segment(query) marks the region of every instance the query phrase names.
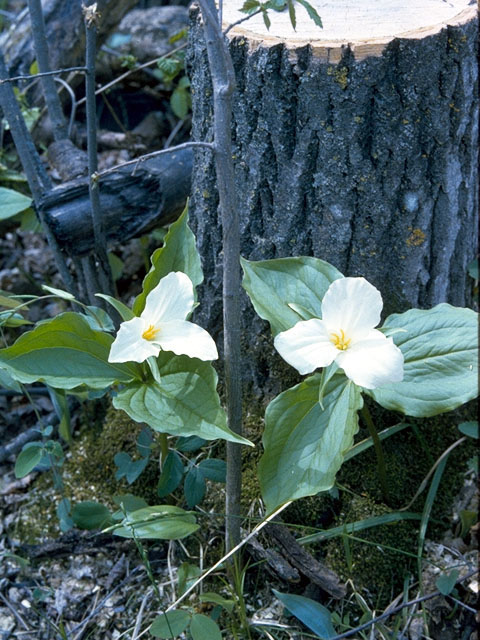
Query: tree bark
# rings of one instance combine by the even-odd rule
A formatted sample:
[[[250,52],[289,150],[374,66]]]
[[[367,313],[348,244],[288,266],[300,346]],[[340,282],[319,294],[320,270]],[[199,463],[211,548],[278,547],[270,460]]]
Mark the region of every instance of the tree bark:
[[[471,301],[466,267],[476,252],[478,98],[477,93],[477,11],[467,0],[434,4],[437,9],[445,4],[451,13],[431,13],[432,0],[424,0],[417,14],[399,0],[378,3],[337,1],[330,3],[315,3],[326,27],[323,31],[308,22],[297,8],[297,32],[288,27],[288,14],[273,14],[271,31],[264,30],[261,15],[227,32],[237,80],[233,111],[232,135],[242,232],[242,255],[250,261],[307,254],[329,261],[347,276],[364,276],[383,293],[386,314],[414,307],[427,308],[444,301],[463,306]],[[221,324],[221,222],[217,213],[218,200],[211,155],[199,149],[195,154],[190,215],[197,237],[207,281],[200,296],[199,320],[215,334]],[[256,318],[245,296],[240,303],[245,324],[243,372],[257,394],[262,386],[278,392],[272,371],[270,341],[265,323]],[[193,94],[193,139],[211,139],[211,86],[198,16],[193,13],[188,58]],[[241,0],[227,0],[224,5],[224,27],[244,15],[237,12]]]

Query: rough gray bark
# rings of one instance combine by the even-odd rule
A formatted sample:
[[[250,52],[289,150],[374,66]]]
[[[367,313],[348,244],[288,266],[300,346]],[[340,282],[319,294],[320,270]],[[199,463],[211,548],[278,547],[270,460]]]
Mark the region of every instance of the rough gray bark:
[[[477,20],[446,28],[425,38],[392,40],[378,56],[357,60],[348,45],[343,47],[337,65],[316,58],[310,46],[289,49],[282,43],[250,47],[247,37],[233,37],[230,46],[237,77],[232,130],[242,233],[242,254],[246,259],[256,260],[308,254],[327,260],[348,276],[364,276],[382,291],[387,314],[413,307],[427,308],[443,301],[462,306],[470,301],[466,267],[476,252],[478,99],[477,94]],[[221,222],[217,214],[218,201],[211,156],[199,149],[194,166],[190,217],[196,233],[207,283],[201,292],[200,321],[215,334],[221,324]],[[277,390],[272,371],[269,331],[265,323],[256,319],[245,295],[241,303],[246,328],[243,372],[256,393],[267,380],[267,389]],[[211,139],[211,87],[200,27],[193,16],[190,40],[189,59],[193,99],[193,139]]]

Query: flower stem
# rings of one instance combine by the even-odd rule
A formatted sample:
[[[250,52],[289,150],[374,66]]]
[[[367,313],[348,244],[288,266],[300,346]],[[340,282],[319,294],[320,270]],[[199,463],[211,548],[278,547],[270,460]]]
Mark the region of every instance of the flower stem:
[[[169,451],[167,435],[166,433],[159,433],[160,449],[160,468],[162,468]]]
[[[384,501],[387,505],[390,504],[390,500],[388,488],[386,469],[384,454],[382,445],[368,407],[365,404],[361,410],[362,417],[367,427],[373,442],[377,460],[377,465],[380,483]]]

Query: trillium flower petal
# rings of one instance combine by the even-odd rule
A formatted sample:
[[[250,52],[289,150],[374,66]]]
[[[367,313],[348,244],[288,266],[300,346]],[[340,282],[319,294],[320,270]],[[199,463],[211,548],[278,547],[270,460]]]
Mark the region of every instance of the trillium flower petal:
[[[161,347],[163,350],[170,351],[178,355],[185,355],[207,361],[213,360],[218,358],[218,353],[215,343],[209,333],[199,326],[188,321],[177,321],[173,322],[163,322],[160,331],[153,342]]]
[[[371,330],[364,339],[357,342],[345,351],[339,352],[336,361],[350,379],[356,384],[368,389],[374,389],[389,383],[400,382],[403,378],[404,359],[401,350],[394,344],[392,339],[385,337],[379,330]]]
[[[176,320],[185,320],[188,314],[192,311],[194,303],[194,296],[193,285],[189,277],[185,274],[181,272],[172,272],[160,280],[156,287],[149,292],[146,299],[145,307],[141,315],[149,324],[155,325]]]
[[[358,277],[348,277],[335,280],[330,286],[325,295],[322,302],[322,318],[329,331],[337,332],[342,329],[352,342],[363,337],[371,330],[379,324],[383,304],[380,292],[364,278]]]
[[[279,333],[274,340],[275,347],[284,360],[299,371],[303,375],[311,372],[318,368],[330,365],[339,352],[332,343],[323,321],[318,319],[312,319],[305,321],[301,321],[289,330]]]
[[[108,358],[109,362],[127,362],[131,361],[140,363],[146,360],[150,356],[157,356],[160,350],[158,346],[152,342],[142,338],[142,333],[148,328],[144,320],[140,317],[135,317],[128,321],[122,323],[115,339],[111,346],[110,352]]]

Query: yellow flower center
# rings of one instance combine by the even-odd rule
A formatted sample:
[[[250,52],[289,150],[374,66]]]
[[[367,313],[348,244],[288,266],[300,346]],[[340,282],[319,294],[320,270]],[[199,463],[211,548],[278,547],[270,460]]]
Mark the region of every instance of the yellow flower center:
[[[160,332],[161,328],[155,328],[155,326],[153,325],[149,325],[149,327],[142,333],[142,337],[143,339],[151,341],[155,339],[156,335]]]
[[[341,329],[339,333],[334,333],[330,334],[330,338],[335,347],[339,350],[343,351],[347,350],[348,346],[350,345],[351,339],[346,339],[343,329]]]

